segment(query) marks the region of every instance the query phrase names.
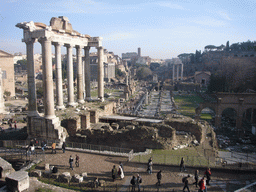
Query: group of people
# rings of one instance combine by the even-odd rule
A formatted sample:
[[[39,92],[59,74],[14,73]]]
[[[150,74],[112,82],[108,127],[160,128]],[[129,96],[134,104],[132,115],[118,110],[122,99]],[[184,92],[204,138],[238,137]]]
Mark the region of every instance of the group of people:
[[[137,185],[138,191],[139,192],[141,191],[141,187],[142,179],[140,175],[138,174],[137,173],[137,177],[133,176],[130,182],[130,183],[132,186],[132,187],[131,191],[134,192],[135,192],[136,188]]]
[[[122,162],[119,162],[118,171],[115,165],[113,165],[112,172],[111,170],[113,182],[119,177],[121,179],[125,178],[124,177],[124,171]]]
[[[71,154],[69,160],[70,167],[73,171],[73,163],[74,159],[73,158]],[[79,167],[79,157],[76,153],[75,159],[75,163],[76,167]]]
[[[211,172],[210,168],[207,168],[207,169],[204,174],[204,175],[199,182],[199,170],[196,170],[195,173],[195,181],[196,182],[192,183],[196,185],[196,187],[199,187],[199,191],[202,192],[207,192],[207,185],[210,185],[210,183],[209,183],[211,179]],[[188,191],[189,192],[188,179],[190,176],[189,174],[188,176],[183,178],[182,181],[184,184],[183,190],[184,192],[186,188]]]

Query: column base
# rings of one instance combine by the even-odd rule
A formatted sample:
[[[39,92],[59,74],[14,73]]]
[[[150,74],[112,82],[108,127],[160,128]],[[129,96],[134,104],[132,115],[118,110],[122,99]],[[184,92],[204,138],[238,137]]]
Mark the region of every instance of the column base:
[[[27,116],[32,117],[36,117],[40,116],[38,111],[28,111]]]
[[[64,110],[65,108],[65,106],[63,105],[61,106],[56,106],[56,110]]]
[[[57,117],[54,115],[45,115],[44,118],[47,119],[55,119]]]
[[[86,97],[86,99],[84,100],[88,101],[92,101],[91,97]]]
[[[83,100],[78,100],[78,103],[81,104],[85,103],[85,101]]]
[[[79,104],[74,102],[73,103],[69,103],[68,102],[67,107],[75,107]]]
[[[102,102],[104,102],[104,97],[102,98],[97,98]]]

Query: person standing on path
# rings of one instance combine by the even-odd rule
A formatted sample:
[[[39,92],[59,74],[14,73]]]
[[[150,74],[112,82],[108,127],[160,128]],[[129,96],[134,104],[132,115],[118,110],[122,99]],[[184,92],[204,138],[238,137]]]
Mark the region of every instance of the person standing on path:
[[[52,154],[54,151],[56,155],[56,143],[54,141],[52,144]]]
[[[207,192],[206,186],[205,183],[204,177],[202,177],[202,178],[199,182],[198,184],[200,189],[199,188],[200,192]]]
[[[79,157],[76,153],[76,156],[75,161],[76,159],[75,163],[76,167],[79,167]]]
[[[64,143],[63,141],[62,147],[63,153],[65,153],[66,145],[65,141]]]
[[[181,173],[183,168],[183,171],[186,171],[185,166],[184,160],[182,156],[180,164],[180,171]]]
[[[121,179],[125,178],[124,177],[123,169],[122,169],[121,165],[119,165],[118,170],[118,174]]]
[[[161,184],[162,174],[161,169],[157,174],[157,181],[158,179],[157,185],[160,186]]]
[[[113,183],[115,181],[117,173],[117,168],[116,170],[115,164],[112,169],[112,175]]]
[[[132,186],[131,192],[135,192],[136,182],[136,178],[137,177],[133,176],[130,182],[130,183]]]
[[[148,169],[147,170],[149,174],[152,174],[152,169],[153,163],[152,158],[151,156],[148,162]]]
[[[69,160],[70,167],[73,171],[73,158],[71,154]]]
[[[138,192],[142,191],[141,190],[141,186],[140,186],[142,182],[142,179],[138,173],[137,175],[137,180]]]
[[[206,180],[206,185],[211,185],[209,183],[211,179],[211,173],[210,168],[207,168],[206,172],[205,170]]]
[[[184,183],[183,192],[185,191],[185,189],[189,190],[187,191],[190,192],[188,185],[188,179],[190,176],[189,174],[188,176],[183,178],[182,181]]]
[[[195,186],[198,187],[199,174],[199,170],[196,170],[195,173],[195,182],[193,184],[197,185]]]

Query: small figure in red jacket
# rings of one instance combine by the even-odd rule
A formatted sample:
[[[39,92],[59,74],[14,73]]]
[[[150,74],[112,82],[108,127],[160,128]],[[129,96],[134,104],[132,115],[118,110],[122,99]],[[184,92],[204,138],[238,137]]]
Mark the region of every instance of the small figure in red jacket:
[[[211,172],[209,167],[205,172],[206,178],[207,178],[206,181],[206,185],[209,185],[209,181],[211,180]]]

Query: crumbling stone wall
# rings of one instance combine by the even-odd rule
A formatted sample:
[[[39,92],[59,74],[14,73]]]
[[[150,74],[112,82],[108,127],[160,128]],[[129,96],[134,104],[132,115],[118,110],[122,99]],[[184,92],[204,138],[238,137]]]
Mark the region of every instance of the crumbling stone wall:
[[[192,119],[176,119],[178,120],[173,119],[171,120],[165,121],[165,124],[169,125],[175,129],[176,131],[180,131],[189,132],[193,135],[194,135],[196,139],[199,143],[203,143],[205,139],[206,133],[206,129],[202,128],[204,127],[202,124],[194,122]]]
[[[104,110],[103,111],[101,114],[102,115],[112,115],[114,112],[116,108],[116,103],[115,102],[112,102],[108,103],[100,107]]]
[[[78,131],[80,130],[81,126],[81,118],[80,120],[79,116],[74,116],[76,117],[73,117],[69,119],[67,119],[67,128],[66,126],[67,131],[70,136],[75,136]]]

